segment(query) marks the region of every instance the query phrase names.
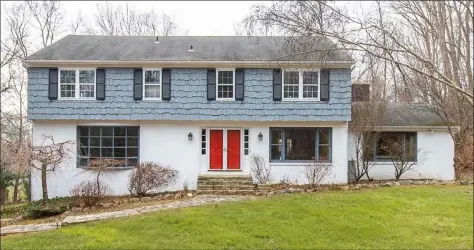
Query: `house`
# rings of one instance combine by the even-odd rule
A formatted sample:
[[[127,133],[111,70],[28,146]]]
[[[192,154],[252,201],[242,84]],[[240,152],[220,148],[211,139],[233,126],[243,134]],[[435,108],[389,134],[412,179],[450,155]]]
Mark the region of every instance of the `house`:
[[[348,127],[351,117],[351,71],[352,59],[344,53],[336,51],[308,56],[287,56],[289,37],[189,37],[67,36],[25,59],[28,66],[28,116],[33,124],[33,144],[42,144],[42,135],[52,135],[56,141],[74,141],[71,158],[64,162],[57,171],[48,174],[49,197],[66,196],[75,184],[94,177],[86,168],[92,159],[103,157],[125,160],[126,164],[107,173],[102,179],[113,187],[114,194],[127,194],[128,175],[137,163],[150,161],[173,167],[180,171],[179,180],[169,190],[182,189],[185,182],[191,190],[198,188],[198,176],[251,176],[251,155],[261,155],[272,168],[272,176],[275,181],[283,179],[305,183],[304,166],[311,159],[331,163],[332,173],[323,181],[327,183],[346,183],[348,179],[348,164],[351,152]],[[443,126],[425,128],[416,123],[394,121],[383,128],[388,130],[412,132],[416,144],[429,152],[427,162],[413,178],[428,178],[452,179],[453,143]],[[38,171],[33,170],[31,181],[33,200],[41,199],[41,179]],[[329,51],[334,46],[328,39],[313,39],[313,47]],[[380,177],[392,178],[393,169],[384,164],[375,170]]]

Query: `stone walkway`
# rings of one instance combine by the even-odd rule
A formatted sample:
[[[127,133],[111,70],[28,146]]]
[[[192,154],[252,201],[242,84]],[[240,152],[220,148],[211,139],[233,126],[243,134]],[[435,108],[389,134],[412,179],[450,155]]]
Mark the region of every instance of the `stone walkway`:
[[[2,227],[0,229],[2,235],[18,233],[24,233],[42,231],[53,230],[65,225],[100,220],[124,217],[163,210],[199,206],[209,204],[214,204],[223,202],[255,199],[255,196],[225,196],[201,195],[189,200],[181,201],[177,201],[161,204],[117,211],[94,214],[71,216],[67,216],[62,222],[54,223],[20,225],[13,225]]]

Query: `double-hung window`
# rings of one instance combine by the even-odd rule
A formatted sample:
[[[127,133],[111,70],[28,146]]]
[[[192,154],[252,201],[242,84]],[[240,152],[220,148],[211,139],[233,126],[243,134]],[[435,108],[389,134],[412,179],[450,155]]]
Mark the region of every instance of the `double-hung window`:
[[[80,167],[88,167],[91,162],[100,158],[104,158],[118,160],[123,162],[122,167],[133,167],[138,164],[139,152],[139,127],[133,126],[78,126],[78,139],[79,161],[78,163]]]
[[[95,99],[96,87],[96,69],[59,69],[59,99]]]
[[[144,81],[143,95],[144,99],[157,100],[161,100],[161,81],[162,73],[161,69],[144,69]]]
[[[217,100],[235,100],[235,69],[218,69],[216,70],[217,78],[217,82],[216,86],[217,90]]]
[[[301,161],[309,161],[313,160],[327,162],[331,162],[331,147],[332,143],[331,136],[331,128],[270,128],[270,151],[271,161],[292,161],[296,162]]]
[[[320,74],[319,70],[284,70],[283,75],[283,100],[319,100],[320,96]]]

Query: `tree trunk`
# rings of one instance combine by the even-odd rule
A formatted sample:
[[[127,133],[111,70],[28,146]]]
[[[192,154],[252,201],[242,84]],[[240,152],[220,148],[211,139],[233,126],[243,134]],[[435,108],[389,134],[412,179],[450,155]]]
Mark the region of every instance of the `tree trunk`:
[[[17,175],[15,178],[14,186],[13,199],[13,203],[18,202],[18,196],[19,188],[19,184],[20,176]]]
[[[48,199],[47,181],[47,166],[46,164],[42,164],[41,170],[41,174],[42,190],[43,203],[45,203]]]

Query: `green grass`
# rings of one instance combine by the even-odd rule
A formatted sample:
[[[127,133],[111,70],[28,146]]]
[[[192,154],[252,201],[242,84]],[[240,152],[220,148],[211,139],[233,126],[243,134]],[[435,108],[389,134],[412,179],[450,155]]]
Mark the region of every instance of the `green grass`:
[[[332,192],[277,196],[250,201],[223,204],[161,212],[120,219],[88,223],[67,227],[54,231],[24,235],[14,235],[2,237],[1,244],[2,249],[32,248],[37,249],[75,249],[79,248],[100,249],[111,248],[115,249],[170,248],[218,249],[263,248],[306,249],[323,248],[327,249],[342,248],[387,248],[396,249],[443,248],[456,249],[473,247],[473,196],[472,186],[418,186],[369,189],[356,192]]]

